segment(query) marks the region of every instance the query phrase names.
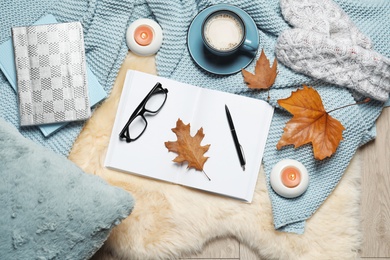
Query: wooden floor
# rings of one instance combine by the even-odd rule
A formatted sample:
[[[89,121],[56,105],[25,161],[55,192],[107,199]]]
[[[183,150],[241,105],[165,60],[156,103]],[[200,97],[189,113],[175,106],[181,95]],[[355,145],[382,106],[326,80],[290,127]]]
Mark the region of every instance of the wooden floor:
[[[363,155],[362,198],[361,202],[362,222],[362,226],[364,239],[361,252],[361,257],[365,260],[371,259],[390,260],[390,108],[385,108],[377,123],[377,136],[376,140],[362,147]],[[184,259],[236,259],[249,260],[256,259],[256,256],[247,248],[232,238],[211,242],[201,254],[189,257]]]

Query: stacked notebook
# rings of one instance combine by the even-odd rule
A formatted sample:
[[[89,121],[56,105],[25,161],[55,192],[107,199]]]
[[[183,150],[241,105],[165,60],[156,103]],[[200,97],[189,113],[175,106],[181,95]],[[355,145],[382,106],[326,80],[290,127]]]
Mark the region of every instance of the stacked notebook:
[[[91,113],[87,91],[86,67],[82,26],[80,22],[74,22],[70,23],[66,23],[42,25],[37,25],[25,27],[13,27],[12,32],[17,76],[20,122],[20,126],[35,125],[83,120],[89,118]]]
[[[28,125],[37,125],[45,136],[49,136],[70,121],[83,120],[90,116],[90,108],[106,97],[106,93],[91,70],[86,67],[83,40],[82,26],[79,22],[58,24],[53,15],[47,15],[38,20],[33,26],[13,28],[13,38],[0,45],[0,68],[13,88],[18,92],[20,121],[21,126]]]

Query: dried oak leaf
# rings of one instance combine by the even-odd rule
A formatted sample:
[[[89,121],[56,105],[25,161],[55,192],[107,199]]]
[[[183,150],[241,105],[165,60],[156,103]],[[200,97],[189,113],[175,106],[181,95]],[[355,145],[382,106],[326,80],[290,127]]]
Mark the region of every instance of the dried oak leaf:
[[[188,168],[195,168],[196,170],[203,171],[204,162],[205,163],[209,157],[204,157],[204,153],[208,151],[210,144],[201,147],[201,142],[204,137],[203,128],[199,129],[193,138],[190,134],[190,124],[185,125],[180,118],[177,122],[175,128],[172,128],[172,131],[177,135],[177,141],[172,142],[172,141],[165,142],[165,146],[169,151],[177,153],[178,155],[173,161],[177,163],[188,162]]]
[[[274,84],[277,74],[277,61],[275,57],[272,67],[270,67],[270,63],[263,50],[262,50],[261,54],[259,58],[256,63],[255,70],[255,75],[243,69],[242,70],[243,77],[249,88],[254,89],[268,89]]]
[[[342,138],[342,133],[345,128],[343,126],[339,121],[331,117],[325,110],[320,96],[316,90],[304,85],[304,88],[293,92],[289,98],[278,100],[278,104],[294,115],[293,118],[285,126],[283,135],[277,144],[277,150],[287,145],[293,144],[295,148],[311,142],[313,147],[314,157],[319,160],[329,157],[335,152]]]

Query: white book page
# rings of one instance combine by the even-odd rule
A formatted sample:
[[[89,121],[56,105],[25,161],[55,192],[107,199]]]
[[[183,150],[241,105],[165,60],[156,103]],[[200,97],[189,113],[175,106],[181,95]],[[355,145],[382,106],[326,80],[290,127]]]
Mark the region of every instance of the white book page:
[[[264,149],[273,113],[273,108],[265,102],[260,100],[218,91],[203,89],[198,101],[194,118],[191,123],[191,127],[194,135],[199,128],[202,127],[205,135],[202,145],[210,144],[211,146],[205,156],[209,157],[204,166],[204,170],[211,179],[209,182],[202,172],[191,170],[187,170],[179,176],[179,183],[188,186],[243,199],[251,202],[260,167]],[[233,120],[238,139],[243,149],[246,162],[245,171],[242,169],[230,129],[227,119],[225,108],[225,104],[228,106]]]
[[[183,93],[174,89],[181,89],[177,82],[144,73],[129,70],[126,77],[112,132],[104,166],[149,177],[176,183],[177,172],[181,167],[171,161],[176,157],[174,153],[169,153],[164,143],[167,141],[176,141],[176,136],[170,129],[175,127],[178,117],[187,122],[191,120],[195,104],[199,89],[195,88],[186,88],[186,98],[183,98]],[[118,138],[120,132],[135,109],[154,86],[157,82],[161,83],[163,88],[168,88],[168,94],[167,99],[162,109],[155,115],[145,115],[148,125],[145,131],[140,138],[133,142],[128,143]]]

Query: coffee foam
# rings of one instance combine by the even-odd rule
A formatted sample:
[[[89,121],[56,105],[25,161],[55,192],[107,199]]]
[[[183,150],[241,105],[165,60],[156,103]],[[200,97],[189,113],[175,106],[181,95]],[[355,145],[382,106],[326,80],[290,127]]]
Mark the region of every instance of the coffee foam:
[[[228,51],[233,49],[241,42],[244,35],[242,26],[240,22],[235,17],[228,14],[217,14],[209,19],[205,25],[204,30],[204,35],[207,42],[210,46],[219,51]]]

